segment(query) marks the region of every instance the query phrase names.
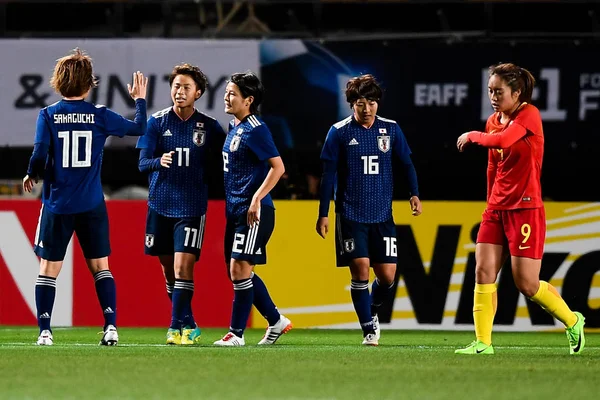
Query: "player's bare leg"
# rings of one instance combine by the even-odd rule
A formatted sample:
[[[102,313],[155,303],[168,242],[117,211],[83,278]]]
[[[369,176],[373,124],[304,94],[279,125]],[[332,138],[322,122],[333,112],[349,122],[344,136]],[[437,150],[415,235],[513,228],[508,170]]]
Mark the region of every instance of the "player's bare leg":
[[[486,243],[477,243],[476,248],[476,283],[475,288],[473,314],[476,336],[476,340],[464,349],[455,350],[456,354],[494,354],[491,338],[494,318],[497,306],[497,295],[495,283],[499,272],[506,257],[506,249],[501,245]]]
[[[245,342],[243,334],[253,304],[254,290],[252,280],[252,274],[254,266],[247,261],[242,260],[238,260],[231,258],[229,266],[229,275],[233,283],[234,291],[234,297],[230,327],[229,332],[221,339],[213,343],[218,346],[244,346]]]
[[[159,255],[158,257],[162,268],[166,286],[167,293],[170,300],[172,300],[172,294],[175,282],[174,259],[174,255]]]
[[[511,257],[512,271],[515,284],[521,293],[538,304],[550,314],[561,322],[565,326],[570,348],[570,354],[579,354],[585,346],[584,325],[585,318],[579,313],[571,311],[556,289],[550,284],[544,281],[539,281],[539,276],[541,268],[541,260],[523,257]]]
[[[370,303],[371,303],[368,285],[370,274],[370,260],[364,257],[354,259],[350,262],[351,282],[351,294],[352,300],[363,334],[363,340],[362,344],[366,345],[377,346],[378,342],[374,327],[373,319],[371,315]]]
[[[95,286],[97,294],[103,313],[105,321],[103,329],[103,336],[99,344],[110,346],[117,345],[118,341],[118,335],[116,327],[116,289],[114,279],[109,268],[108,257],[101,257],[103,258],[86,259],[86,263],[95,280]]]
[[[199,343],[201,332],[194,321],[191,303],[194,291],[194,266],[196,262],[196,255],[182,252],[176,252],[174,259],[174,269],[175,283],[173,295],[173,317],[180,319],[181,323],[181,345],[190,345]]]
[[[35,294],[38,322],[40,333],[37,341],[37,345],[53,345],[53,337],[50,325],[56,290],[56,280],[62,268],[63,261],[49,261],[41,258],[40,265],[40,269],[35,288]]]
[[[388,263],[385,264],[377,263],[373,265],[373,270],[376,278],[372,285],[371,298],[371,313],[373,320],[374,328],[377,340],[379,340],[381,332],[378,315],[378,309],[387,299],[391,295],[395,282],[396,264]]]

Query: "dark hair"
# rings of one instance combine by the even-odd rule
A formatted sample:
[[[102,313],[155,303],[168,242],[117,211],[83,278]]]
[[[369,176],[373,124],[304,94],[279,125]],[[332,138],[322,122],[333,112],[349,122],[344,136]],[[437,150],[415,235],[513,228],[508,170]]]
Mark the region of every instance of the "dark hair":
[[[70,54],[57,60],[50,82],[50,86],[64,97],[76,97],[81,96],[92,88],[97,87],[97,79],[93,74],[92,59],[85,52],[76,47]]]
[[[194,81],[196,85],[197,89],[201,91],[200,98],[205,92],[207,87],[208,81],[207,77],[199,67],[187,63],[183,63],[174,67],[169,77],[169,83],[170,87],[177,75],[186,75],[191,77]]]
[[[532,74],[526,69],[520,67],[512,63],[500,63],[489,67],[489,76],[498,75],[510,88],[514,92],[520,89],[521,93],[518,101],[530,103],[532,99],[533,89],[536,82]]]
[[[262,101],[264,96],[264,88],[259,78],[251,71],[249,70],[243,73],[233,73],[228,81],[235,84],[239,89],[243,98],[253,97],[253,101],[250,105],[250,112],[254,114],[258,111],[258,108]]]
[[[383,93],[383,91],[379,84],[373,75],[369,74],[365,74],[360,76],[351,78],[347,83],[345,93],[347,101],[351,106],[358,100],[361,98],[365,98],[380,103]]]

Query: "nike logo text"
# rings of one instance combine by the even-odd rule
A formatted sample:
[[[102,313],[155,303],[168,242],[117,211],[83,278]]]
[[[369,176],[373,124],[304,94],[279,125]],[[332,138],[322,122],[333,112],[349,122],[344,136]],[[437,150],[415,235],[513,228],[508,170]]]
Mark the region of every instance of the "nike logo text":
[[[532,246],[521,246],[520,244],[519,249],[519,250],[523,250],[528,249]]]

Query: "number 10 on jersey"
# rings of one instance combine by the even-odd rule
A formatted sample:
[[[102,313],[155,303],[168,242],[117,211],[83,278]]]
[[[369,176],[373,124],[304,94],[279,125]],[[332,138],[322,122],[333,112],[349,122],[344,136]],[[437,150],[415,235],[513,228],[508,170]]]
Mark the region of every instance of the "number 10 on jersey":
[[[62,140],[62,167],[65,168],[74,167],[72,168],[91,167],[92,139],[92,131],[58,131],[58,138]],[[83,160],[79,159],[80,139],[83,139],[84,156]],[[68,152],[70,148],[72,152]]]

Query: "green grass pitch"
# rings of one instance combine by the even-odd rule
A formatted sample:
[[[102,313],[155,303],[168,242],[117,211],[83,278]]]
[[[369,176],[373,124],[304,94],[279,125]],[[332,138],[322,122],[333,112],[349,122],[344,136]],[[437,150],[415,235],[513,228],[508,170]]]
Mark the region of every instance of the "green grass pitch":
[[[512,399],[577,400],[600,399],[600,333],[587,333],[587,347],[581,356],[570,356],[565,333],[496,333],[494,337],[496,354],[492,356],[460,356],[452,353],[455,348],[467,345],[473,338],[473,332],[410,331],[383,331],[379,347],[367,348],[360,344],[362,338],[359,331],[335,330],[293,330],[272,347],[256,347],[264,331],[250,330],[246,332],[246,348],[216,348],[210,345],[225,333],[224,329],[203,329],[202,345],[191,347],[164,346],[165,329],[121,328],[119,347],[97,347],[100,336],[95,328],[54,329],[55,346],[36,347],[37,328],[0,327],[0,399],[274,399]]]

